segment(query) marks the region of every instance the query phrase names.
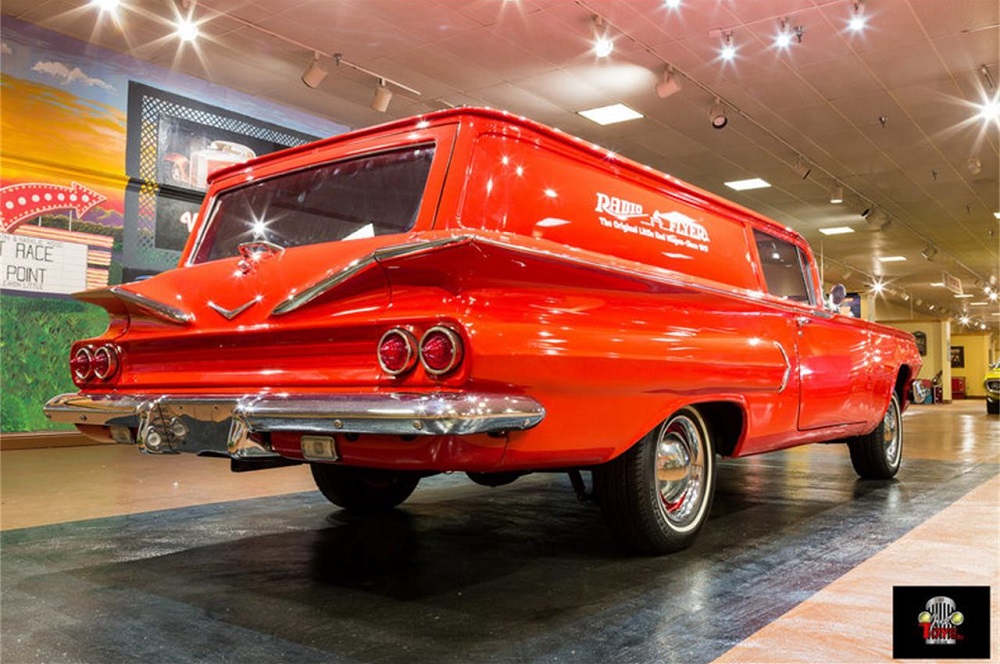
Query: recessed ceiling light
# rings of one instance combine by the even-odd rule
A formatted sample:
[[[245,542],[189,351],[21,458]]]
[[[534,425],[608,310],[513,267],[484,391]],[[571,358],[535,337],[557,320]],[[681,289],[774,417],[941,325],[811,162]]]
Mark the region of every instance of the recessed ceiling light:
[[[600,125],[607,125],[625,121],[643,118],[642,114],[622,104],[613,104],[613,105],[586,110],[577,112],[582,116]]]
[[[822,234],[830,236],[831,235],[835,235],[846,234],[855,232],[853,228],[844,226],[839,227],[835,227],[825,228],[818,229]]]
[[[984,301],[980,301],[976,302],[972,302],[968,303],[968,306],[988,306],[989,304],[988,302]]]
[[[955,293],[954,298],[959,299],[971,298],[975,296],[972,294],[956,294]]]
[[[908,260],[905,256],[900,256],[891,256],[879,257],[878,260],[883,263],[892,262],[900,262]]]
[[[751,178],[753,179],[748,179],[736,181],[724,182],[725,186],[738,191],[742,191],[755,189],[766,188],[771,186],[769,183],[759,178]]]
[[[995,218],[1000,219],[1000,211],[997,211],[993,213]]]
[[[933,282],[929,284],[932,287],[942,288],[946,285],[942,282]]]

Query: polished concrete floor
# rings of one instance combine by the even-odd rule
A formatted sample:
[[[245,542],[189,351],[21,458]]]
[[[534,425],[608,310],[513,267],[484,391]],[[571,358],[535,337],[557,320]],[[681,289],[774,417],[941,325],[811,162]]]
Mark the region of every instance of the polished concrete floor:
[[[313,490],[307,469],[297,467],[231,475],[225,461],[187,457],[150,457],[116,446],[0,452],[0,661],[7,663],[112,662],[574,662],[890,662],[893,585],[988,585],[992,587],[993,653],[997,654],[1000,587],[1000,418],[987,416],[982,400],[910,408],[905,418],[904,465],[896,481],[859,482],[842,446],[816,446],[720,464],[717,497],[710,520],[692,550],[660,558],[628,558],[605,531],[594,504],[577,502],[565,475],[534,475],[497,490],[474,485],[458,474],[425,480],[411,499],[391,515],[363,520],[348,519]]]

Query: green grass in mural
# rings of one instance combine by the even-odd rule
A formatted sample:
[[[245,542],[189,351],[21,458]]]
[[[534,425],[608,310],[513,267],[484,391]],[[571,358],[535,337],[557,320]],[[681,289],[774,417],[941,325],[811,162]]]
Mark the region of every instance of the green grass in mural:
[[[0,300],[0,402],[0,432],[13,432],[64,429],[73,427],[50,423],[41,410],[45,402],[54,395],[75,390],[68,368],[69,348],[74,340],[100,334],[106,329],[108,321],[107,313],[97,307],[70,300],[11,296],[4,294]]]

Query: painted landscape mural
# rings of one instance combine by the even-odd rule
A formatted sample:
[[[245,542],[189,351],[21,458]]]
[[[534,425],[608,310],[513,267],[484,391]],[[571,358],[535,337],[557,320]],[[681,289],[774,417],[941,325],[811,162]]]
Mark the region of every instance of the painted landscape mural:
[[[196,79],[178,74],[5,17],[0,32],[0,279],[0,433],[54,429],[41,412],[41,405],[52,395],[73,389],[67,366],[69,346],[73,339],[101,333],[108,322],[102,310],[75,302],[70,293],[114,284],[171,267],[179,255],[192,213],[203,197],[203,180],[176,180],[177,170],[163,167],[175,153],[158,154],[159,128],[174,131],[180,126],[205,145],[197,144],[188,153],[233,150],[244,144],[252,145],[251,153],[237,152],[240,159],[344,131],[346,127]],[[156,130],[151,139],[135,129],[139,122]],[[144,163],[136,155],[153,154],[152,163]]]

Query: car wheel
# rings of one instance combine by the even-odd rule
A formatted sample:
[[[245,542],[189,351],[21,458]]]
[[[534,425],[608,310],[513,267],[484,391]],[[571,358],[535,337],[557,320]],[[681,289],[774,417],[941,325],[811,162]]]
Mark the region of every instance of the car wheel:
[[[987,400],[987,414],[1000,414],[1000,401],[993,401]]]
[[[594,492],[606,520],[627,547],[634,552],[644,554],[661,554],[674,552],[689,547],[707,518],[714,494],[715,472],[714,446],[707,426],[699,413],[693,408],[683,408],[648,434],[624,454],[612,461],[594,469]]]
[[[888,479],[895,476],[901,464],[903,440],[902,422],[898,397],[894,392],[882,421],[871,433],[848,440],[848,446],[853,467],[859,476],[865,479]]]
[[[421,476],[417,473],[341,466],[313,463],[310,468],[317,487],[330,502],[350,512],[358,514],[367,514],[388,511],[405,501],[412,493],[418,484]]]

